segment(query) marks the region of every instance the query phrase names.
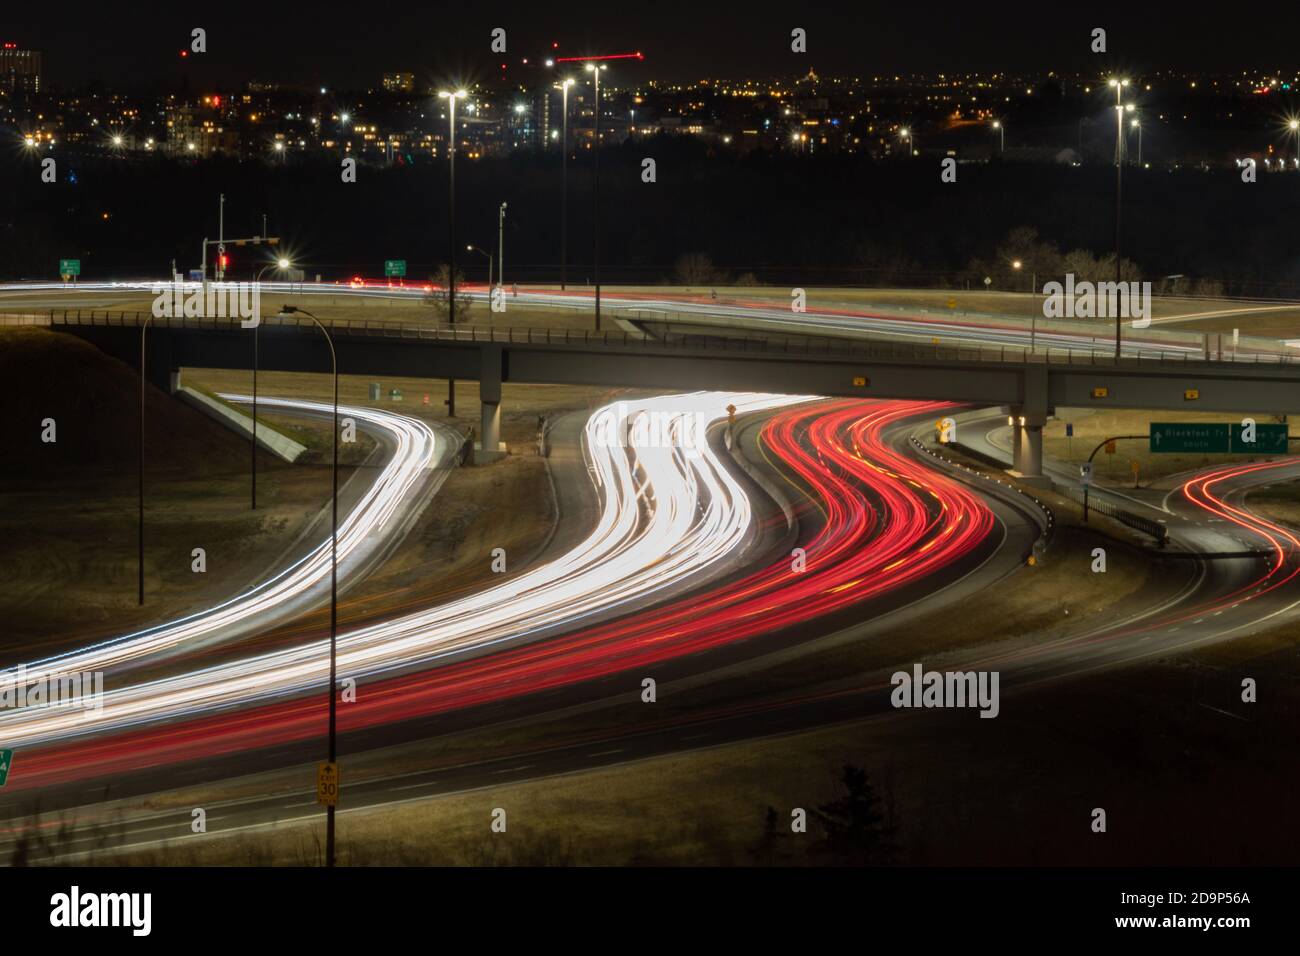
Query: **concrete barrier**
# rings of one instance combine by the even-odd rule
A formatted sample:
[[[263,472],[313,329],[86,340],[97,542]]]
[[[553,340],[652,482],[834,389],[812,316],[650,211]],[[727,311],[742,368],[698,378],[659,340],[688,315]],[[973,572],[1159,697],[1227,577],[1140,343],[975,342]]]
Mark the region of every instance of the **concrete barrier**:
[[[252,419],[222,402],[192,388],[182,385],[174,391],[175,397],[246,438],[252,435]],[[289,463],[295,462],[307,451],[306,447],[259,422],[256,427],[256,438],[258,446]]]

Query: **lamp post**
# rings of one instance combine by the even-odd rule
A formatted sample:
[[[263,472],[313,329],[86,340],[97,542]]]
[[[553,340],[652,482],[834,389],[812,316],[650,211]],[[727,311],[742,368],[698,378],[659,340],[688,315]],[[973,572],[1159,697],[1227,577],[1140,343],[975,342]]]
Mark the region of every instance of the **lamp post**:
[[[477,252],[485,256],[488,261],[488,272],[487,285],[490,293],[492,287],[493,267],[493,258],[492,254],[472,244],[470,244],[465,247],[467,251]]]
[[[994,120],[992,124],[993,129],[999,132],[1000,142],[1000,152],[1005,152],[1005,129],[1000,120]]]
[[[257,401],[258,391],[257,386],[259,362],[259,332],[261,323],[259,314],[253,328],[252,365],[253,376],[252,387],[251,463],[250,471],[251,485],[251,509],[256,510],[256,499]],[[280,271],[290,268],[291,264],[287,258],[281,258],[274,262],[263,266],[256,275],[253,287],[257,287],[264,272],[273,267]]]
[[[1288,124],[1289,129],[1296,135],[1296,162],[1297,168],[1300,168],[1300,119],[1291,119]]]
[[[502,295],[504,295],[503,275],[504,255],[503,240],[504,222],[507,206],[507,202],[501,202],[499,209],[498,232],[497,280],[498,285],[502,290]]]
[[[560,84],[562,92],[562,199],[561,222],[561,291],[566,290],[567,270],[567,120],[568,116],[567,97],[569,87],[573,85],[575,81],[571,78],[567,78]]]
[[[336,721],[337,699],[336,657],[337,635],[337,539],[338,495],[338,451],[339,439],[338,416],[338,377],[337,358],[332,338],[317,317],[302,308],[286,305],[281,308],[280,316],[302,314],[310,318],[325,337],[330,349],[333,381],[333,452],[332,485],[330,641],[329,671],[328,761],[332,764],[336,762]],[[326,865],[332,868],[335,864],[335,805],[330,803],[327,808]]]
[[[1116,176],[1115,237],[1116,271],[1116,283],[1120,281],[1122,268],[1121,259],[1122,159],[1123,135],[1122,126],[1124,109],[1122,103],[1122,91],[1129,83],[1128,79],[1111,78],[1108,83],[1116,91],[1116,149],[1115,154]],[[1121,344],[1122,316],[1116,314],[1115,346],[1115,360],[1119,360],[1121,356]]]
[[[599,82],[600,72],[608,67],[604,64],[598,64],[588,62],[585,69],[593,74],[595,109],[593,141],[594,159],[593,222],[593,269],[595,284],[595,330],[599,331],[601,327],[600,308],[599,243],[599,167],[600,145],[600,87]]]
[[[138,604],[142,606],[144,602],[144,455],[145,433],[145,386],[146,364],[146,334],[149,323],[153,317],[152,313],[146,316],[141,327],[140,352],[138,464]]]
[[[455,180],[454,171],[455,149],[455,107],[457,99],[462,99],[468,94],[463,90],[443,91],[438,92],[439,98],[446,99],[449,105],[449,246],[450,256],[448,282],[449,324],[455,326],[456,298],[456,258],[455,213]]]

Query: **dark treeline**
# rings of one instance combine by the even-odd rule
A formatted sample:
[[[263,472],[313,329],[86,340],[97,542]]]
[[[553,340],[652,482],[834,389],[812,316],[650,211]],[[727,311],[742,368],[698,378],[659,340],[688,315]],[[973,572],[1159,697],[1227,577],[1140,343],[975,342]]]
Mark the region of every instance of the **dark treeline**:
[[[937,154],[880,163],[846,155],[729,154],[682,136],[605,149],[601,158],[602,281],[656,283],[671,279],[682,255],[702,252],[717,268],[716,281],[803,284],[975,285],[1004,238],[1016,227],[1029,226],[1063,251],[1083,248],[1101,257],[1114,251],[1114,166],[999,163],[960,165],[956,184],[941,183]],[[310,279],[381,275],[384,258],[406,258],[412,279],[428,277],[448,256],[446,162],[359,167],[356,184],[343,184],[336,160],[264,165],[218,159],[189,163],[151,157],[128,161],[60,156],[57,184],[42,184],[35,158],[13,153],[0,159],[0,278],[55,278],[58,258],[82,258],[84,278],[166,275],[173,257],[181,270],[198,267],[201,239],[217,237],[218,193],[226,193],[226,237],[260,234],[263,214]],[[1233,168],[1171,171],[1128,167],[1124,175],[1124,255],[1146,279],[1175,274],[1220,281],[1230,295],[1300,295],[1300,258],[1296,243],[1300,174],[1266,174],[1248,185]],[[458,242],[496,249],[496,206],[507,201],[506,281],[556,281],[560,262],[560,161],[554,154],[478,161],[457,157]],[[592,155],[586,151],[569,162],[569,280],[579,284],[590,277],[592,256]],[[231,277],[246,278],[265,261],[263,253],[232,248]],[[457,258],[473,282],[486,276],[486,260],[460,251]],[[642,159],[655,158],[657,182],[642,182]]]

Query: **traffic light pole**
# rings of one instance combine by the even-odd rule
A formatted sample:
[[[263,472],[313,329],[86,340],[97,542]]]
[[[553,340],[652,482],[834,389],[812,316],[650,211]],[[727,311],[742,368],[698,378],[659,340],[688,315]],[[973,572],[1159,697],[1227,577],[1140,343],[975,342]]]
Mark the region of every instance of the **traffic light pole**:
[[[1090,469],[1096,454],[1107,445],[1120,440],[1149,440],[1149,435],[1131,435],[1127,436],[1115,436],[1106,438],[1094,448],[1088,458],[1087,463]],[[1083,523],[1088,524],[1090,481],[1084,484],[1083,503]]]

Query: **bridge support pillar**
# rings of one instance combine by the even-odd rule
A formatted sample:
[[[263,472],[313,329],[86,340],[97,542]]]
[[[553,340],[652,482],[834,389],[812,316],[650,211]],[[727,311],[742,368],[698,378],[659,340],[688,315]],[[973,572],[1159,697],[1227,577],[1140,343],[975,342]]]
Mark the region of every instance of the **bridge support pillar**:
[[[1023,483],[1035,486],[1051,488],[1051,479],[1043,474],[1043,429],[1046,419],[1045,414],[1019,413],[1013,410],[1014,459],[1013,466],[1009,473]]]
[[[503,353],[499,346],[485,346],[481,356],[480,401],[481,407],[480,440],[475,447],[475,463],[485,463],[493,461],[507,453],[507,449],[500,441],[500,413]]]

